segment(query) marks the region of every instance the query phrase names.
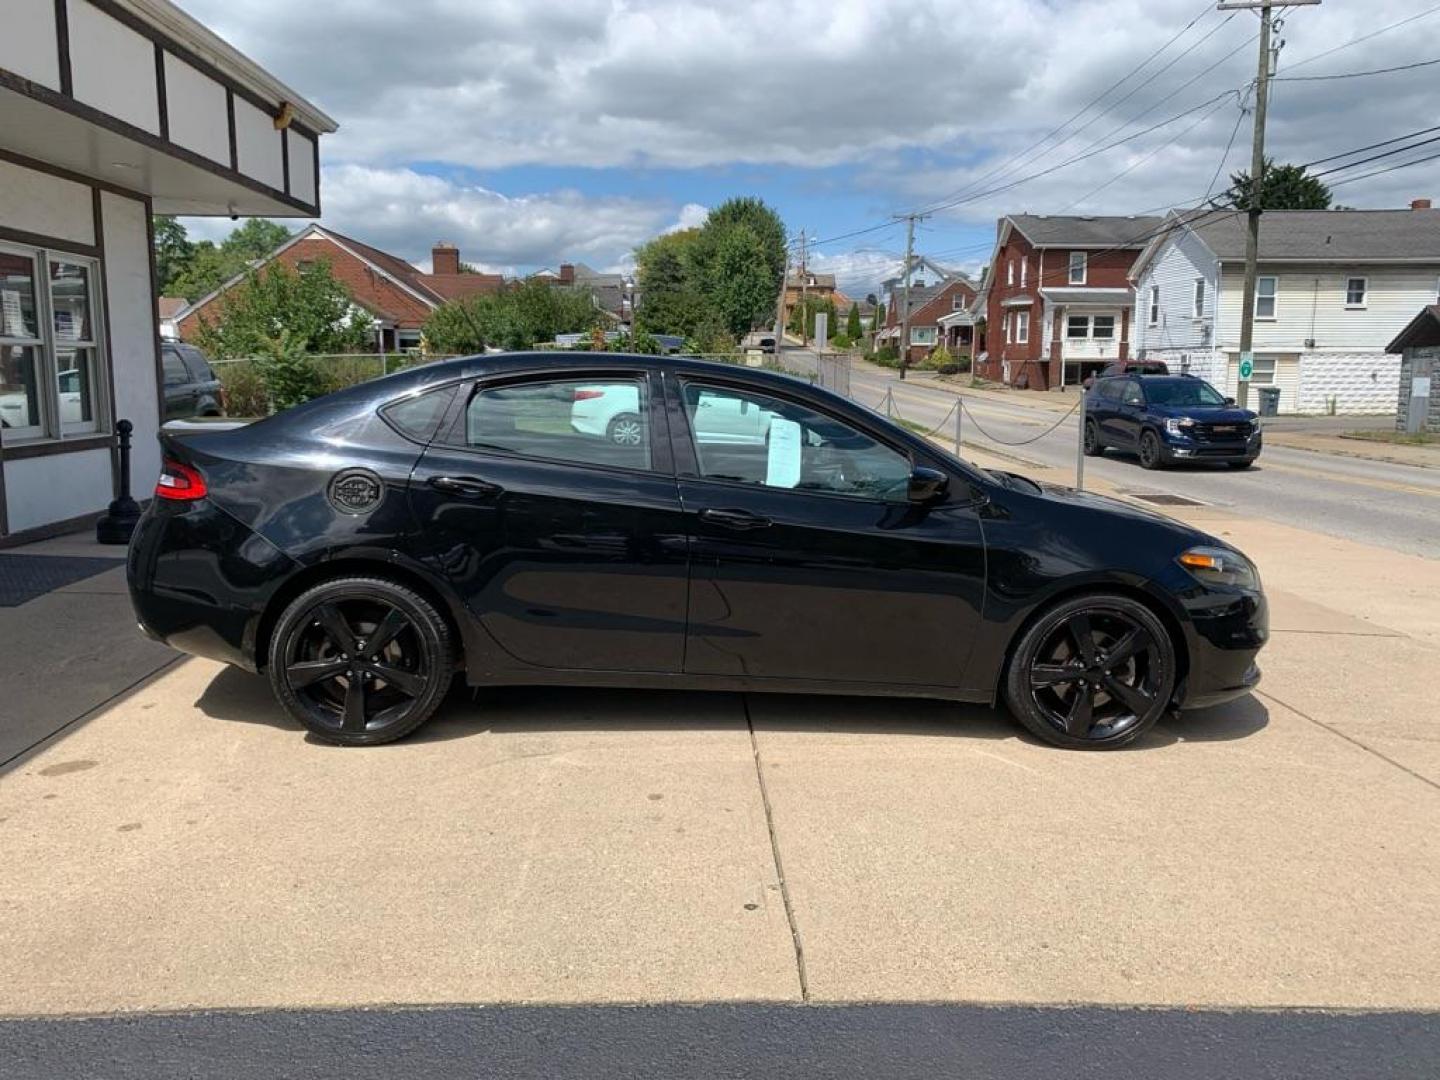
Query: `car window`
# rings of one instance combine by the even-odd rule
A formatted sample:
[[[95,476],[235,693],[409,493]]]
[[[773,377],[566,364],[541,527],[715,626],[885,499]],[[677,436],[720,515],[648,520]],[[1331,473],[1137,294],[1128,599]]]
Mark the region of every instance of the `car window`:
[[[462,441],[466,446],[580,463],[646,469],[651,467],[651,444],[647,388],[639,377],[551,380],[476,389],[468,404],[463,419]]]
[[[190,381],[190,377],[177,351],[169,348],[162,350],[162,361],[165,386],[171,386],[184,385]]]
[[[193,348],[180,350],[192,381],[201,382],[208,382],[215,381],[215,376],[204,357],[198,350]]]
[[[1145,397],[1138,382],[1131,380],[1125,383],[1122,400],[1125,405],[1137,406],[1145,404]]]
[[[682,395],[701,477],[884,501],[906,501],[912,464],[908,457],[882,444],[835,417],[782,399],[749,391],[687,383]]]
[[[1148,394],[1152,403],[1168,406],[1219,406],[1224,404],[1224,397],[1207,383],[1199,379],[1186,379],[1182,381],[1151,383],[1148,387]]]
[[[381,411],[388,420],[405,435],[422,442],[428,441],[433,435],[455,393],[455,386],[446,387],[404,398],[383,407]]]

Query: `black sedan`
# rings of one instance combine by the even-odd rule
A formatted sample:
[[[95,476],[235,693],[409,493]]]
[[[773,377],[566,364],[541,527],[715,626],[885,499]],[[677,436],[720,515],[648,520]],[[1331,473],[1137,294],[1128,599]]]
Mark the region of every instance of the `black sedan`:
[[[853,402],[787,377],[730,365],[657,357],[528,353],[470,358],[415,368],[334,394],[235,430],[162,435],[164,471],[129,551],[129,586],[142,630],[176,648],[266,674],[281,705],[316,736],[340,744],[379,744],[408,734],[434,713],[458,673],[471,685],[544,684],[918,696],[987,703],[1001,699],[1034,735],[1065,748],[1117,747],[1135,739],[1170,709],[1215,704],[1249,692],[1260,676],[1254,660],[1267,635],[1267,608],[1254,567],[1235,549],[1189,526],[1117,501],[970,466]]]

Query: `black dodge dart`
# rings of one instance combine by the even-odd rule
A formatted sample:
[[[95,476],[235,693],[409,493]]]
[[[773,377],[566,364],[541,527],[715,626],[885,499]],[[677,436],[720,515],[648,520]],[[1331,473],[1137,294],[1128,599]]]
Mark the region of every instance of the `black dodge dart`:
[[[129,586],[142,630],[180,650],[265,673],[281,706],[319,738],[356,746],[402,738],[433,714],[458,674],[473,686],[546,684],[915,696],[1006,705],[1031,733],[1063,748],[1112,748],[1133,741],[1169,710],[1211,705],[1245,694],[1259,681],[1256,654],[1267,638],[1267,607],[1254,566],[1234,548],[1187,525],[1120,502],[970,465],[851,401],[781,374],[685,359],[617,355],[529,353],[468,358],[410,369],[230,430],[162,434],[164,470],[129,550]]]

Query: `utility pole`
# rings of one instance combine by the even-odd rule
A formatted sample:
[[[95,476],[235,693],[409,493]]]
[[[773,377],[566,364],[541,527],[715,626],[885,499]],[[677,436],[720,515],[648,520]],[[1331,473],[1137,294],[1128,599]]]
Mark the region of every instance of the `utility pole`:
[[[802,348],[808,346],[808,312],[807,308],[808,298],[808,260],[806,231],[802,229],[800,235],[800,299],[798,309],[800,313],[800,332]]]
[[[1237,386],[1237,403],[1242,408],[1248,407],[1248,383],[1253,364],[1253,332],[1260,226],[1262,211],[1261,198],[1263,189],[1264,147],[1269,82],[1273,60],[1271,45],[1272,11],[1274,7],[1317,6],[1322,0],[1225,0],[1217,5],[1217,10],[1257,10],[1261,20],[1250,177],[1250,191],[1247,212],[1247,235],[1239,349],[1240,357]]]
[[[913,253],[914,228],[917,220],[923,220],[930,215],[912,214],[906,215],[896,215],[897,220],[904,219],[907,224],[906,250],[903,271],[900,330],[899,379],[905,380],[909,360],[910,285]]]

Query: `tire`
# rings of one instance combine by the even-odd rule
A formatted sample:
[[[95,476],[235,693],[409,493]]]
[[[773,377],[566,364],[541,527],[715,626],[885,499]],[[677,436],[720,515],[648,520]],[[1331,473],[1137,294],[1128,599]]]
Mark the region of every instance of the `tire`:
[[[1087,456],[1095,457],[1104,455],[1105,447],[1099,436],[1098,428],[1093,420],[1086,420],[1084,429],[1083,442],[1083,453]]]
[[[606,437],[614,445],[637,447],[644,445],[644,430],[642,418],[637,413],[622,413],[611,419],[607,426]]]
[[[1227,463],[1230,468],[1240,470],[1248,469],[1255,463],[1253,458],[1248,460],[1232,461]]]
[[[1129,744],[1149,730],[1169,708],[1177,678],[1175,646],[1163,624],[1144,604],[1119,594],[1098,593],[1072,598],[1044,611],[1023,633],[1012,653],[1005,680],[1005,699],[1012,713],[1028,731],[1049,744],[1070,749],[1111,749]]]
[[[448,624],[427,598],[387,578],[344,577],[319,584],[294,599],[282,613],[270,638],[267,674],[276,697],[289,714],[319,739],[342,746],[379,745],[408,735],[432,716],[448,692],[454,672],[454,648]],[[376,651],[373,638],[385,635]]]
[[[1141,435],[1139,442],[1139,460],[1142,467],[1148,470],[1155,470],[1165,467],[1164,453],[1157,435],[1151,430],[1145,430]]]

